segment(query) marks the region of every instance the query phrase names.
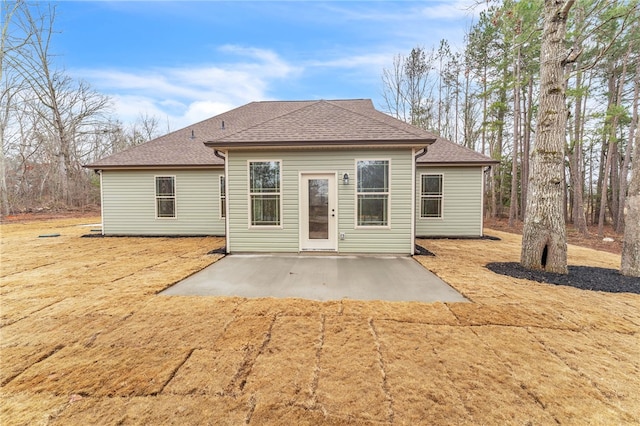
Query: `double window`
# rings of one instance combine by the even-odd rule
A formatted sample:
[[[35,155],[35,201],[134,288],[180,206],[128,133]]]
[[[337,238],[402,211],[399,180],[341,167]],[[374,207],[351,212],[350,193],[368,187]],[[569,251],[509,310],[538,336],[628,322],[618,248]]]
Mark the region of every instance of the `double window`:
[[[250,226],[281,226],[281,161],[249,161],[249,186],[250,208]]]
[[[443,174],[421,174],[421,185],[420,214],[421,218],[442,218],[443,190]]]
[[[176,201],[175,180],[175,176],[155,176],[155,188],[156,210],[156,218],[176,218]]]
[[[357,187],[356,191],[357,205],[357,226],[389,226],[389,160],[357,160]]]

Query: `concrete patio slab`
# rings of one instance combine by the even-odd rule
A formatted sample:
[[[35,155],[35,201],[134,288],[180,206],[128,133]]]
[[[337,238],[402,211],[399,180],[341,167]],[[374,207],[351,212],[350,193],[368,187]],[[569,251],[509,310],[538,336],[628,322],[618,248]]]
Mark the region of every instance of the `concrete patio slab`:
[[[227,256],[210,266],[163,291],[161,295],[188,295],[258,297],[299,298],[324,301],[342,299],[431,302],[463,302],[468,301],[462,295],[410,257],[396,256],[350,256],[277,254],[259,255],[244,254]]]

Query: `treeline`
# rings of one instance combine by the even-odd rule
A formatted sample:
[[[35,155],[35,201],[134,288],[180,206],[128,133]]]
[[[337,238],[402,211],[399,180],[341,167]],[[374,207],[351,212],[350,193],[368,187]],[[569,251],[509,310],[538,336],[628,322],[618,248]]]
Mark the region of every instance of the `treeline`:
[[[455,51],[445,39],[435,48],[416,47],[406,55],[396,55],[391,68],[383,70],[384,107],[393,115],[499,160],[501,165],[493,168],[487,184],[486,213],[493,217],[508,217],[511,224],[523,218],[526,204],[530,154],[534,142],[540,86],[540,55],[543,0],[516,1],[506,0],[493,3],[467,32],[463,48]],[[640,17],[638,1],[578,0],[573,4],[567,25],[566,57],[562,58],[566,77],[566,102],[568,109],[565,154],[565,219],[586,234],[588,224],[598,224],[601,233],[604,223],[611,223],[617,232],[623,232],[623,213],[631,163],[633,141],[640,136],[638,129],[638,100],[640,81]]]
[[[55,64],[53,46],[55,35],[55,6],[22,1],[2,2],[2,22],[0,68],[0,137],[2,147],[0,169],[1,214],[6,216],[11,213],[44,209],[66,209],[100,203],[99,178],[81,166],[106,155],[146,141],[159,135],[159,120],[142,114],[134,124],[126,125],[112,118],[114,114],[110,98],[96,91],[86,82],[75,79]]]

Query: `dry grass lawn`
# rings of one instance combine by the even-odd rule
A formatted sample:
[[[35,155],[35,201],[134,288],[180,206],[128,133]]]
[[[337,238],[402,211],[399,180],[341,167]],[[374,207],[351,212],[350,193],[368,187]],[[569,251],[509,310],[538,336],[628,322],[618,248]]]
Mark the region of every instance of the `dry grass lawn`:
[[[358,424],[474,424],[577,424],[619,425],[640,423],[640,295],[593,292],[543,284],[497,275],[484,268],[485,263],[518,261],[519,236],[490,230],[502,241],[438,240],[420,241],[437,256],[415,258],[474,302],[441,304],[342,301],[322,302],[299,300],[158,296],[159,291],[216,261],[220,256],[205,254],[224,243],[217,238],[79,238],[91,229],[77,225],[100,221],[88,219],[1,224],[0,417],[1,425],[76,424]],[[571,246],[570,264],[618,268],[619,256]],[[37,238],[44,233],[61,233],[57,238]]]

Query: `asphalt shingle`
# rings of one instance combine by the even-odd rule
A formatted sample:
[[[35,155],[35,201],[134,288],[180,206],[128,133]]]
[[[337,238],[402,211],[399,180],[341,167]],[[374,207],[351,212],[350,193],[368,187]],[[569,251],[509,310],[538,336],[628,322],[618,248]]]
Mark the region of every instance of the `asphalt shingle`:
[[[352,142],[376,144],[413,143],[426,146],[436,140],[437,136],[377,111],[370,99],[353,99],[355,100],[280,101],[253,102],[102,159],[86,166],[93,169],[108,168],[153,167],[221,167],[224,161],[215,155],[214,150],[204,145],[230,147],[256,143],[273,146],[281,144],[311,145],[325,143],[347,143]],[[419,162],[454,162],[491,163],[489,158],[445,140],[438,139],[438,147],[435,143]]]

